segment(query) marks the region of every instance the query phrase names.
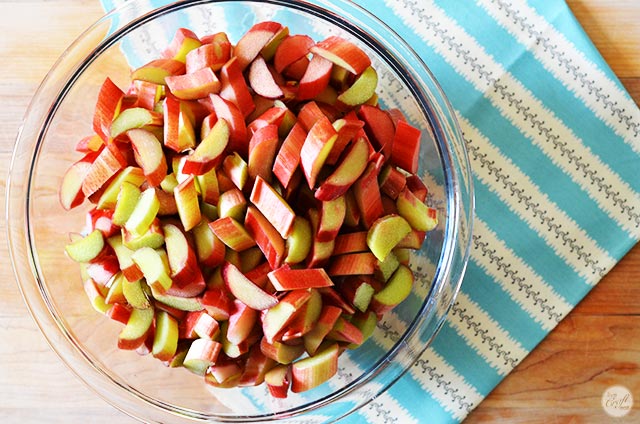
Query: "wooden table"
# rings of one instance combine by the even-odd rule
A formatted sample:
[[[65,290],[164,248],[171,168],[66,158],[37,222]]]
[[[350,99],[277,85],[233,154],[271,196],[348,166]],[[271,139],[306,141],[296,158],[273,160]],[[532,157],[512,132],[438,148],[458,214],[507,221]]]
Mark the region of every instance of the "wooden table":
[[[563,322],[520,364],[468,418],[469,423],[502,421],[515,422],[613,422],[603,411],[599,400],[607,387],[618,384],[628,387],[636,398],[632,414],[615,422],[640,422],[640,246],[636,246]],[[0,299],[0,419],[4,422],[123,423],[132,421],[86,388],[61,362],[47,345],[27,311],[21,298],[8,262],[7,245],[0,243],[0,279],[3,283]],[[25,109],[39,82],[62,51],[87,26],[102,14],[97,0],[14,0],[0,2],[0,58],[0,171],[3,200],[9,161],[16,133]],[[635,99],[640,101],[640,3],[635,0],[570,0],[569,4],[600,51]],[[1,220],[0,231],[6,232],[6,223]]]

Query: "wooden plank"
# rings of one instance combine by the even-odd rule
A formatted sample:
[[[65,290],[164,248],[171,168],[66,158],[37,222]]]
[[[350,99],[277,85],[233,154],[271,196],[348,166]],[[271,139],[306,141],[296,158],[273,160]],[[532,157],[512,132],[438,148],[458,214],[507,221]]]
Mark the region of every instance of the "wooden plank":
[[[640,77],[628,77],[626,78],[621,78],[621,82],[624,86],[631,96],[635,101],[637,105],[640,105]]]
[[[632,77],[637,77],[640,66],[640,57],[638,53],[640,45],[640,3],[636,0],[567,0],[567,3],[584,29],[616,75],[621,78]]]
[[[599,316],[640,316],[640,244],[628,253],[588,295],[572,312],[572,314]],[[637,344],[640,346],[640,339]]]

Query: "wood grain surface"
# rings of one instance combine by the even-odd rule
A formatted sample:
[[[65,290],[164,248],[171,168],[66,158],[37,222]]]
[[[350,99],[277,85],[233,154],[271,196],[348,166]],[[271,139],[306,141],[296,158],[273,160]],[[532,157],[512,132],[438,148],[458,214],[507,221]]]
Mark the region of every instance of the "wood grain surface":
[[[505,421],[511,423],[552,422],[592,423],[609,422],[640,422],[640,246],[636,246],[626,256],[561,324],[520,364],[467,419],[468,423]],[[61,362],[48,346],[28,313],[15,282],[9,262],[6,243],[0,243],[0,411],[0,421],[10,423],[128,423],[133,421],[98,397],[78,380]],[[28,102],[47,71],[67,46],[91,23],[102,15],[98,0],[0,1],[0,58],[0,187],[4,204],[5,186],[13,143]],[[596,46],[637,102],[640,101],[640,3],[634,0],[573,0],[568,3]],[[615,420],[605,415],[600,404],[601,396],[607,387],[618,384],[628,387],[635,397],[635,404],[630,416]],[[6,235],[6,221],[0,219],[0,230]]]

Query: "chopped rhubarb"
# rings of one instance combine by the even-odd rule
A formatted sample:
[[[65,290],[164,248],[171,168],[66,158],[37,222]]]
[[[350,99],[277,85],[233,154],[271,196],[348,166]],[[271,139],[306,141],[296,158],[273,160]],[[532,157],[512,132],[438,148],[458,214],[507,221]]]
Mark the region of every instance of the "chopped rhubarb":
[[[345,39],[338,36],[331,36],[326,39],[319,42],[309,50],[315,54],[320,55],[331,61],[337,65],[343,67],[353,74],[358,75],[371,65],[371,60],[365,52],[353,43]]]
[[[340,350],[336,342],[323,350],[311,356],[295,362],[292,365],[292,383],[291,388],[292,392],[297,393],[309,390],[323,383],[328,380],[337,373],[338,367],[338,358]]]
[[[382,170],[379,175],[380,187],[381,192],[388,196],[392,199],[396,199],[406,185],[406,177],[403,173],[393,166],[387,165]]]
[[[316,180],[325,161],[334,144],[337,137],[337,133],[326,116],[323,115],[311,128],[308,133],[300,153],[300,164],[307,180],[309,188],[314,189],[316,184]]]
[[[214,234],[228,247],[236,251],[242,251],[251,247],[256,244],[255,240],[252,238],[243,225],[231,217],[227,217],[223,218],[220,218],[210,223],[209,225]]]
[[[284,187],[287,188],[291,181],[294,173],[300,162],[300,156],[303,145],[308,134],[299,123],[296,123],[291,130],[281,145],[274,162],[273,173]]]
[[[181,75],[169,76],[165,78],[166,83],[172,94],[180,99],[189,100],[205,98],[210,94],[219,92],[221,87],[219,79],[211,68],[206,67],[190,73]]]
[[[391,155],[391,160],[394,164],[408,172],[414,174],[418,171],[420,144],[421,131],[407,123],[405,120],[399,120],[395,128],[395,134],[392,142]]]
[[[237,58],[235,56],[223,65],[220,71],[220,77],[221,85],[220,96],[225,99],[233,103],[245,118],[255,110],[255,104],[249,89],[248,83],[245,80]]]
[[[314,44],[313,39],[306,35],[298,34],[285,38],[279,45],[275,52],[274,61],[275,70],[280,73],[281,73],[290,65],[304,57],[308,54],[309,50]]]
[[[327,272],[331,276],[360,275],[372,275],[376,268],[376,258],[371,252],[360,252],[358,253],[351,253],[335,256],[332,260]]]
[[[222,276],[225,282],[226,286],[232,294],[250,308],[257,310],[264,310],[272,307],[279,303],[277,298],[267,293],[246,277],[237,267],[227,261],[223,266],[222,271]]]
[[[274,162],[279,145],[278,126],[271,124],[259,128],[252,135],[249,143],[248,160],[248,172],[250,177],[254,179],[259,176],[262,180],[272,181],[272,171]]]
[[[110,138],[110,130],[112,122],[119,114],[124,93],[120,88],[115,85],[111,79],[107,77],[101,87],[99,93],[93,120],[93,130],[101,137],[104,142],[108,142]]]
[[[284,259],[285,249],[285,242],[277,230],[261,212],[255,207],[251,205],[247,209],[245,220],[245,226],[248,232],[265,256],[271,268],[278,268]]]
[[[377,107],[366,105],[362,105],[358,111],[358,115],[365,123],[365,129],[370,140],[377,151],[381,151],[387,158],[391,157],[396,130],[390,117],[385,111]]]
[[[95,193],[99,190],[114,176],[127,165],[126,159],[116,145],[110,144],[105,147],[93,161],[84,175],[82,181],[82,191],[85,196],[89,196]]]
[[[155,357],[168,367],[183,367],[202,377],[205,383],[220,389],[265,384],[274,398],[309,390],[329,380],[337,371],[338,356],[346,349],[355,349],[372,335],[381,316],[406,299],[413,289],[412,250],[421,248],[428,232],[438,225],[439,212],[427,201],[428,190],[418,172],[421,130],[410,125],[401,110],[385,110],[378,98],[378,73],[365,51],[350,40],[333,35],[317,43],[306,34],[289,35],[289,28],[275,21],[259,22],[237,40],[230,40],[224,31],[200,36],[182,27],[161,55],[132,71],[124,92],[107,78],[100,89],[93,118],[93,133],[77,142],[74,149],[84,156],[70,164],[60,183],[59,200],[66,211],[88,201],[84,226],[71,236],[65,254],[81,266],[85,293],[93,309],[124,325],[116,343],[120,348]]]
[[[283,238],[288,238],[294,223],[295,213],[285,200],[262,178],[258,176],[255,182],[251,193],[250,200],[267,219],[273,225]]]
[[[335,240],[335,246],[333,252],[334,255],[339,255],[349,253],[364,252],[368,250],[368,247],[366,243],[367,231],[356,231],[358,232],[344,233],[338,235]]]
[[[333,282],[327,273],[323,268],[293,269],[287,266],[284,266],[272,271],[268,275],[269,279],[276,290],[283,291],[333,286]]]
[[[325,90],[328,85],[331,73],[332,66],[332,62],[316,54],[311,60],[305,71],[298,85],[298,90],[296,96],[298,100],[306,100],[313,99]]]
[[[173,39],[164,51],[162,55],[167,58],[176,60],[185,63],[187,54],[194,49],[200,47],[202,43],[194,32],[186,28],[179,28],[174,35]]]
[[[227,41],[225,42],[216,42],[208,43],[190,51],[186,56],[186,73],[188,74],[203,68],[209,68],[216,72],[230,59],[231,49],[231,44]]]
[[[380,217],[383,213],[383,209],[379,187],[377,183],[377,171],[374,163],[370,162],[364,172],[360,177],[353,185],[353,189],[354,197],[360,213],[361,218],[366,228],[370,227],[376,219]]]

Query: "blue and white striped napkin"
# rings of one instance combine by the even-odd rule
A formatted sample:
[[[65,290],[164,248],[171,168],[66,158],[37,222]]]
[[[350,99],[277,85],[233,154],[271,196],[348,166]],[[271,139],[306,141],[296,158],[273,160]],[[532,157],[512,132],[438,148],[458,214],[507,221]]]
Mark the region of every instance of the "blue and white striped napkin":
[[[476,192],[476,212],[471,258],[461,292],[439,336],[404,377],[381,396],[342,422],[450,423],[460,421],[548,334],[640,238],[640,112],[576,21],[566,4],[560,0],[355,0],[382,19],[411,45],[433,72],[456,111],[468,147]],[[107,10],[127,0],[100,0]]]

